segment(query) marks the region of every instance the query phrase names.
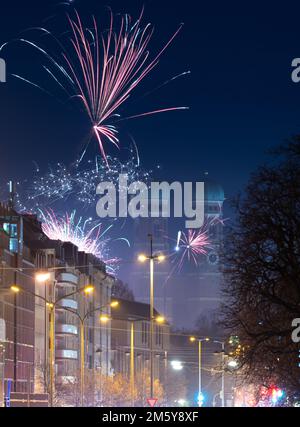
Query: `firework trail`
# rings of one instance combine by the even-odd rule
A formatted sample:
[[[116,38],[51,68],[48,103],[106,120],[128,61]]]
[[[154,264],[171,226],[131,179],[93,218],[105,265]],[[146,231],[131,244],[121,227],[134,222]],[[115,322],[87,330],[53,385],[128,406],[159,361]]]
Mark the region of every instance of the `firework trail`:
[[[110,141],[114,146],[119,147],[119,143],[117,123],[123,119],[119,113],[120,108],[128,100],[134,91],[159,63],[160,58],[183,27],[181,25],[157,54],[150,58],[150,43],[155,29],[149,24],[142,26],[143,10],[135,23],[129,15],[122,16],[118,29],[115,29],[113,14],[111,12],[109,30],[100,34],[95,18],[91,19],[93,23],[91,28],[85,28],[77,11],[75,11],[75,18],[68,17],[69,28],[68,37],[68,43],[64,42],[53,36],[51,32],[44,28],[39,29],[44,36],[53,37],[61,53],[59,57],[50,53],[38,43],[24,38],[18,39],[18,41],[34,48],[47,59],[49,65],[42,67],[46,72],[63,91],[67,93],[69,98],[78,98],[91,123],[91,135],[95,135],[98,142],[101,154],[108,166],[109,162],[104,146],[106,141]],[[136,118],[169,111],[187,109],[187,107],[169,107],[132,115],[126,118]],[[21,76],[14,74],[15,77],[40,88],[49,94],[49,91]],[[0,51],[8,44],[6,43],[0,47]],[[175,76],[170,82],[179,76]]]
[[[175,249],[177,251],[181,250],[180,249],[180,245],[179,247],[181,239],[181,233],[182,235],[181,231],[179,231],[177,237],[177,243]]]
[[[110,257],[108,246],[112,239],[106,236],[112,225],[103,230],[103,227],[101,223],[94,225],[91,217],[85,220],[80,216],[77,220],[75,209],[70,215],[67,213],[63,216],[58,217],[51,209],[44,212],[40,209],[40,217],[42,221],[42,230],[50,240],[59,240],[63,242],[70,242],[79,248],[77,250],[93,255],[100,260],[105,263],[107,269],[110,273],[115,274],[117,270],[120,259],[112,257]],[[123,240],[130,244],[126,239],[121,238],[117,240]]]
[[[118,158],[107,156],[110,166],[109,170],[101,156],[96,156],[95,159],[86,161],[84,164],[79,160],[69,167],[62,163],[58,163],[50,167],[46,173],[42,173],[38,165],[36,165],[33,179],[19,185],[20,189],[17,195],[17,204],[19,212],[27,212],[36,213],[38,209],[45,209],[59,205],[60,202],[65,201],[76,206],[80,205],[84,209],[89,209],[92,205],[96,203],[96,188],[100,182],[108,181],[113,183],[118,190],[119,182],[119,174],[126,174],[129,182],[141,181],[147,184],[151,181],[152,171],[143,170],[135,152],[135,148],[130,148],[130,156],[121,162]]]

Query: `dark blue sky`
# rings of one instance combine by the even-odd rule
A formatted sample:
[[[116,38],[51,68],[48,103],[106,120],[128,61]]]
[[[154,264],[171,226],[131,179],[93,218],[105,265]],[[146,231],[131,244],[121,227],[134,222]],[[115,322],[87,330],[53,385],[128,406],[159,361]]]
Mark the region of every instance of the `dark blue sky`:
[[[104,0],[75,0],[74,5],[86,16],[93,12],[103,23],[107,22],[104,6],[109,4],[115,12],[128,12],[136,17],[145,3],[145,20],[155,24],[156,30],[152,45],[155,52],[181,22],[185,23],[184,29],[164,56],[158,69],[145,81],[138,94],[137,98],[167,78],[189,69],[193,73],[186,78],[180,79],[138,103],[131,102],[128,113],[151,110],[156,107],[174,105],[189,105],[191,110],[124,122],[124,129],[134,135],[139,147],[142,161],[147,169],[160,162],[164,168],[164,178],[172,180],[202,180],[204,171],[208,171],[211,178],[218,181],[224,186],[226,195],[231,195],[245,183],[250,172],[265,159],[264,151],[300,131],[300,86],[291,82],[291,60],[300,56],[300,29],[299,25],[300,5],[295,2],[280,4],[276,2],[215,2],[156,0]],[[33,158],[42,166],[55,161],[72,162],[79,152],[88,129],[88,123],[74,106],[61,104],[31,87],[8,76],[8,83],[0,85],[0,157],[1,179],[6,179],[10,176],[24,178],[32,169]],[[0,42],[12,39],[22,30],[32,26],[41,26],[45,18],[56,14],[60,17],[65,9],[55,1],[45,0],[39,1],[28,0],[1,3]],[[8,72],[22,73],[29,68],[34,79],[36,71],[31,62],[29,51],[18,49],[14,55],[8,57]],[[55,17],[47,22],[55,29]]]

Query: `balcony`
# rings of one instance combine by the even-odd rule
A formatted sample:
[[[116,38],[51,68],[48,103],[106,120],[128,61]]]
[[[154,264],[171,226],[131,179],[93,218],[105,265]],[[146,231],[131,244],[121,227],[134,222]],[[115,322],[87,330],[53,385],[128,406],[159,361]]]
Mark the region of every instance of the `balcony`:
[[[56,335],[78,335],[78,329],[76,326],[69,324],[59,324],[57,325],[56,326],[56,332],[55,330]]]
[[[77,360],[78,358],[78,352],[75,350],[68,350],[64,349],[66,350],[56,350],[55,355],[56,360]]]
[[[62,273],[58,276],[57,285],[57,286],[62,287],[76,287],[78,283],[78,276],[72,273]]]
[[[76,300],[68,299],[62,299],[59,303],[58,307],[57,305],[57,310],[61,309],[60,308],[60,307],[67,308],[73,310],[77,310],[78,308],[78,304]]]

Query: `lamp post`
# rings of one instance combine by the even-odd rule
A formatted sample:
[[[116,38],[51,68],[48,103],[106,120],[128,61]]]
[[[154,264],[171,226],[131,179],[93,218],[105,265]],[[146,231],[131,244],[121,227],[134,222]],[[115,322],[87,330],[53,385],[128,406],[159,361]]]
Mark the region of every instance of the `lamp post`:
[[[191,342],[195,342],[198,341],[198,404],[200,408],[202,405],[201,401],[202,393],[202,342],[205,341],[207,342],[210,341],[210,338],[206,337],[201,339],[193,336],[189,338]]]
[[[35,274],[35,276],[36,282],[40,283],[44,285],[44,295],[45,301],[43,302],[44,304],[44,338],[44,389],[45,393],[47,391],[48,379],[48,347],[49,349],[48,341],[50,337],[48,339],[48,324],[49,320],[48,313],[48,309],[46,301],[47,299],[47,285],[48,279],[49,281],[51,277],[51,273],[46,271],[40,271]],[[54,290],[55,288],[56,282],[54,279]]]
[[[119,305],[118,301],[112,301],[109,303],[101,306],[88,311],[82,316],[78,312],[71,309],[64,307],[60,307],[65,310],[72,313],[72,314],[76,315],[79,320],[80,324],[80,404],[82,408],[84,405],[84,399],[85,377],[85,331],[84,326],[85,328],[85,322],[89,316],[96,312],[104,309],[109,306],[115,309]]]
[[[134,325],[134,321],[131,321],[130,328],[130,385],[132,400],[132,406],[134,406],[134,392],[135,374],[134,353],[135,334]]]
[[[93,292],[94,287],[90,285],[81,288],[75,291],[61,297],[55,300],[48,300],[44,297],[30,291],[26,290],[21,287],[17,285],[10,286],[10,290],[16,294],[20,292],[26,293],[38,298],[44,301],[49,311],[49,383],[50,407],[53,407],[53,402],[55,390],[55,307],[59,304],[61,300],[65,299],[82,292],[87,295]]]
[[[153,237],[151,233],[148,236],[150,240],[150,254],[148,255],[141,254],[138,258],[139,261],[142,262],[149,260],[150,266],[150,392],[151,398],[153,398],[154,390],[154,368],[153,361],[154,363],[153,354],[153,349],[154,341],[153,343],[154,328],[154,324],[153,320],[154,316],[154,261],[162,262],[166,259],[164,255],[157,255],[153,254]]]
[[[225,342],[223,341],[214,340],[214,343],[221,345],[222,349],[222,374],[221,395],[222,407],[225,407]]]
[[[134,398],[135,366],[134,360],[135,344],[135,332],[134,323],[139,321],[148,320],[148,319],[144,317],[138,316],[134,318],[120,317],[122,316],[110,317],[105,315],[100,317],[101,322],[105,323],[110,320],[116,319],[117,320],[125,320],[130,321],[130,371],[129,375],[130,381],[130,387],[132,398],[132,406],[134,406]],[[162,324],[165,322],[165,318],[162,316],[158,316],[153,319],[157,324]]]

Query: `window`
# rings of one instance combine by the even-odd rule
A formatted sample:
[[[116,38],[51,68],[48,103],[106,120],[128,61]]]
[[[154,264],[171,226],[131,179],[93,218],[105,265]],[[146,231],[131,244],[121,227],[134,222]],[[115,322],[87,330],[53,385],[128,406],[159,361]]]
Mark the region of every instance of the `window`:
[[[88,337],[89,343],[93,343],[93,332],[92,328],[89,328],[88,331]]]
[[[10,236],[9,249],[10,251],[15,253],[18,252],[18,247],[17,224],[4,223],[3,226],[4,231]]]
[[[150,329],[150,327],[148,322],[142,322],[142,343],[144,344],[148,344],[149,338],[148,340]]]

